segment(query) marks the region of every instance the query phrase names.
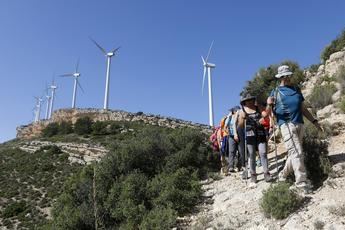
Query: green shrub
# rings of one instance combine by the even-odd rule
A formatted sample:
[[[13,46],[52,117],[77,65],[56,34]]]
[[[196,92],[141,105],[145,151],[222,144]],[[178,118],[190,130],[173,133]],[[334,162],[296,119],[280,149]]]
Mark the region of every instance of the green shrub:
[[[4,218],[8,218],[19,215],[21,213],[25,211],[27,206],[25,201],[20,201],[18,202],[14,202],[9,204],[5,209],[2,214],[2,215]]]
[[[120,127],[125,127],[129,128],[142,127],[133,132],[117,134],[110,148],[110,152],[95,167],[96,175],[95,179],[98,223],[100,228],[107,229],[166,229],[174,223],[177,214],[182,215],[193,210],[194,206],[198,203],[202,193],[199,181],[202,175],[207,175],[208,170],[214,170],[211,166],[215,165],[209,162],[210,147],[206,145],[207,137],[198,130],[192,129],[170,129],[161,127],[149,126],[141,127],[142,123],[121,123],[113,122]],[[64,186],[64,191],[57,201],[53,209],[53,217],[52,226],[56,229],[70,229],[93,228],[94,223],[93,188],[92,190],[93,175],[92,166],[87,166],[81,173],[71,178]]]
[[[53,123],[49,123],[42,131],[42,136],[45,137],[51,137],[58,134],[59,130],[59,126],[58,123],[54,122]]]
[[[321,185],[324,180],[328,177],[332,170],[332,167],[328,157],[328,149],[327,134],[321,132],[316,129],[310,122],[305,122],[305,130],[303,138],[303,150],[305,155],[305,159],[304,159],[308,175],[308,178],[312,181],[313,185],[317,187]]]
[[[107,123],[105,122],[100,121],[96,121],[96,122],[92,124],[92,134],[97,135],[103,135],[107,134]]]
[[[290,184],[286,183],[279,183],[271,186],[263,192],[263,196],[260,202],[260,206],[266,217],[278,219],[283,219],[296,210],[301,206],[302,202],[301,198],[293,191],[289,189]]]
[[[315,108],[318,109],[324,108],[326,106],[332,103],[332,95],[337,91],[335,86],[333,85],[335,84],[327,84],[323,85],[317,85],[313,88],[312,92],[308,98],[309,103]]]
[[[86,117],[78,118],[75,124],[74,125],[74,129],[75,133],[79,135],[83,135],[90,134],[92,131],[92,127],[93,121],[89,118],[91,117],[84,116]]]
[[[59,154],[63,152],[61,150],[58,146],[54,145],[49,145],[41,147],[38,151],[39,152],[43,151],[53,155],[55,154]]]
[[[317,73],[318,69],[319,68],[321,64],[313,64],[309,67],[309,71],[312,73]]]
[[[343,30],[341,34],[327,46],[325,48],[322,52],[321,54],[321,58],[323,62],[327,62],[325,61],[328,60],[331,55],[332,54],[339,51],[343,48],[345,47],[345,30]]]
[[[73,133],[73,127],[72,122],[62,121],[59,125],[58,134],[63,135]]]
[[[142,222],[139,228],[139,229],[144,230],[153,230],[170,229],[173,227],[176,222],[176,218],[177,216],[176,212],[172,209],[171,208],[157,207],[149,212],[145,217]]]

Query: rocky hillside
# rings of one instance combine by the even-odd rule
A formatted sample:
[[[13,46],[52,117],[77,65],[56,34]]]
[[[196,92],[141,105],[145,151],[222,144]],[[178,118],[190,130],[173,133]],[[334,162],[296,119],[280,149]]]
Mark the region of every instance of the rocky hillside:
[[[308,70],[305,72],[307,79],[303,85],[303,93],[307,101],[311,97],[315,95],[315,87],[323,86],[329,84],[335,85],[335,89],[331,96],[331,102],[315,111],[320,122],[326,127],[330,128],[329,136],[328,140],[329,144],[328,148],[329,158],[332,164],[332,171],[329,176],[317,190],[304,198],[304,204],[296,211],[283,220],[277,220],[265,217],[259,205],[264,191],[270,187],[269,183],[264,182],[262,171],[259,172],[258,183],[256,187],[250,187],[240,178],[240,174],[236,172],[228,176],[215,181],[211,179],[205,181],[203,186],[205,199],[203,204],[199,206],[199,211],[197,214],[181,219],[186,222],[189,229],[265,229],[269,230],[280,229],[345,229],[345,114],[340,105],[344,97],[344,86],[336,80],[337,76],[345,65],[345,47],[344,49],[331,55],[329,59],[315,71]],[[269,153],[269,160],[271,175],[277,176],[274,151]],[[278,165],[282,164],[286,154],[283,144],[278,144]],[[326,96],[321,94],[321,98]]]
[[[116,121],[139,122],[144,122],[145,124],[161,126],[169,128],[179,128],[184,127],[197,128],[201,128],[204,132],[209,133],[210,129],[207,125],[198,124],[180,119],[169,117],[159,116],[161,115],[144,114],[143,112],[133,113],[117,110],[87,109],[61,109],[54,112],[51,120],[42,121],[21,126],[17,128],[17,138],[24,139],[28,139],[40,136],[42,131],[49,123],[56,122],[69,121],[75,123],[79,118],[87,116],[91,118],[94,121]]]

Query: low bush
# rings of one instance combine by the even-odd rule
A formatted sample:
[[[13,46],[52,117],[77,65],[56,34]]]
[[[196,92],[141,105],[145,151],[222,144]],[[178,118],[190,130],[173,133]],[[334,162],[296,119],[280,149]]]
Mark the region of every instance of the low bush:
[[[313,64],[309,67],[309,71],[312,73],[317,73],[318,69],[319,68],[321,64]]]
[[[107,128],[107,123],[105,122],[99,121],[95,121],[97,122],[93,123],[91,129],[92,127],[92,134],[97,135],[104,135],[108,133]]]
[[[14,202],[9,204],[5,209],[2,214],[2,215],[4,218],[8,218],[19,215],[20,213],[24,212],[27,206],[25,201],[20,201],[18,202]]]
[[[309,103],[315,108],[318,109],[324,108],[326,106],[332,103],[332,96],[337,90],[334,84],[327,84],[323,85],[318,85],[313,88],[312,92],[308,98]]]
[[[308,175],[308,178],[312,181],[313,185],[317,187],[321,185],[324,180],[328,177],[332,170],[332,166],[328,157],[328,149],[327,134],[319,131],[309,122],[305,122],[305,130],[303,140],[303,150],[305,155],[305,159],[304,159]]]
[[[263,192],[263,196],[260,202],[260,206],[266,217],[278,219],[283,219],[296,210],[300,207],[302,203],[302,199],[298,195],[297,193],[289,189],[290,185],[291,184],[279,182],[278,184],[272,185],[266,190]]]
[[[323,62],[327,62],[326,61],[331,55],[332,54],[339,51],[343,48],[345,47],[345,30],[343,30],[341,34],[335,39],[327,46],[325,48],[322,52],[321,54],[321,58]]]
[[[153,230],[170,229],[173,227],[176,222],[176,216],[177,218],[176,212],[172,209],[171,208],[157,207],[149,212],[144,218],[139,228],[139,229],[146,230]]]
[[[98,227],[106,229],[169,229],[175,222],[176,215],[183,215],[191,211],[200,199],[202,192],[199,180],[211,170],[212,163],[208,162],[208,155],[211,149],[207,144],[207,137],[198,130],[190,129],[173,129],[151,126],[147,126],[132,132],[118,134],[110,147],[111,151],[96,165],[87,167],[80,173],[72,178],[65,184],[63,193],[57,201],[53,209],[53,218],[52,225],[56,229],[70,229],[93,228],[95,223],[93,193],[93,166],[96,173],[95,181],[96,189],[97,217]],[[127,124],[133,130],[133,124]],[[122,135],[127,135],[121,140]]]
[[[76,134],[81,135],[86,135],[91,133],[92,132],[92,128],[93,122],[90,118],[91,117],[84,116],[86,117],[78,118],[75,124],[74,125],[74,130]]]
[[[59,124],[58,133],[58,134],[63,135],[73,133],[73,127],[72,122],[63,121]]]
[[[51,137],[58,134],[59,132],[59,124],[55,122],[51,123],[50,123],[43,129],[42,134],[43,137]]]

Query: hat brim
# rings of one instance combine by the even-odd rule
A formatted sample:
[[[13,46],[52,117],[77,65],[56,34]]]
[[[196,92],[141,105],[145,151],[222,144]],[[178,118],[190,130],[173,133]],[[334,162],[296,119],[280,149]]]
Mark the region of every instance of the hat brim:
[[[276,74],[275,77],[279,79],[280,78],[285,76],[289,76],[293,75],[293,73],[289,71],[289,72],[282,73],[280,74]]]
[[[240,104],[243,105],[244,103],[244,102],[252,100],[256,100],[256,97],[254,96],[252,97],[246,98],[240,101]]]

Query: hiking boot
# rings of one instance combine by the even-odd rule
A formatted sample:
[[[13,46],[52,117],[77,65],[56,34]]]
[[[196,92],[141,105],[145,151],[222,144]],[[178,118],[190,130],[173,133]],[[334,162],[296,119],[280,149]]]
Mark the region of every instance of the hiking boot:
[[[251,183],[257,183],[257,175],[255,174],[251,174],[251,181],[250,179]]]
[[[271,182],[273,179],[269,172],[268,172],[264,174],[264,180],[267,182]]]
[[[242,173],[242,179],[245,180],[249,178],[248,173],[247,169],[246,171],[245,169]]]
[[[310,184],[305,183],[305,184],[297,186],[295,185],[290,186],[290,188],[288,189],[295,191],[298,195],[303,196],[305,196],[312,193],[312,186],[308,185]]]
[[[229,170],[229,172],[233,173],[234,172],[235,172],[234,168],[230,167]]]
[[[282,172],[281,171],[278,175],[278,181],[281,182],[285,182],[286,180],[286,178],[284,177]]]

